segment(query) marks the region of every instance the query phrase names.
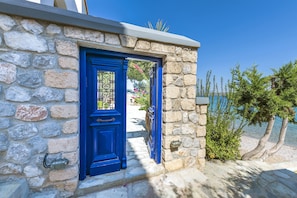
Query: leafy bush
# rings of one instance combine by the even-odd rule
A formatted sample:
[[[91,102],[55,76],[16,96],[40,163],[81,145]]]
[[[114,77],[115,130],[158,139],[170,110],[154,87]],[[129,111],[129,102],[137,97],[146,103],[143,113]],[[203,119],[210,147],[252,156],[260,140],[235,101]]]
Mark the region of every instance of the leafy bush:
[[[232,101],[233,94],[232,89],[229,89],[227,85],[225,87],[223,84],[223,80],[221,80],[220,92],[214,75],[212,79],[211,70],[207,73],[205,86],[203,86],[202,80],[198,81],[198,93],[197,95],[210,98],[210,103],[208,107],[207,121],[206,130],[206,157],[208,160],[213,159],[218,159],[223,161],[228,160],[233,160],[240,159],[240,154],[239,150],[240,144],[240,139],[242,132],[243,127],[246,125],[246,121],[237,115],[234,109],[232,104],[233,100]]]

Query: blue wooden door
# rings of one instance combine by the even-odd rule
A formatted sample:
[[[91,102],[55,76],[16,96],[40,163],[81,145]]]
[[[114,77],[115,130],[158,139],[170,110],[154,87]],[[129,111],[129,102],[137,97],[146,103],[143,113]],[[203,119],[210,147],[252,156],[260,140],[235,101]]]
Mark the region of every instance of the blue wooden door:
[[[86,140],[86,168],[87,166],[86,174],[91,176],[111,172],[120,170],[122,168],[126,168],[126,149],[125,151],[126,137],[125,107],[126,101],[126,77],[127,61],[123,58],[93,55],[89,55],[87,58],[87,68],[86,93],[87,97],[86,116],[87,131]]]
[[[148,138],[148,143],[147,141],[149,151],[150,153],[150,157],[154,159],[157,163],[161,163],[161,122],[162,106],[161,102],[162,94],[162,71],[160,65],[156,61],[154,65],[151,69],[150,72],[150,106],[148,109],[149,117],[150,121],[150,125],[148,133],[149,133]]]

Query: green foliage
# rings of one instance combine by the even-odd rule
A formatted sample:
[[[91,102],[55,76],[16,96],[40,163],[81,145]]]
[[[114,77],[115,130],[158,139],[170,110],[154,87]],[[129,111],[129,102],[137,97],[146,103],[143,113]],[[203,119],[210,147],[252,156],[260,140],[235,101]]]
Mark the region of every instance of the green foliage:
[[[289,121],[294,122],[295,113],[294,109],[297,105],[297,61],[294,64],[290,63],[283,66],[277,70],[274,70],[274,76],[264,76],[258,72],[256,67],[253,67],[241,73],[239,66],[232,70],[233,82],[229,85],[234,91],[234,96],[232,99],[236,110],[239,115],[248,120],[249,124],[258,124],[260,125],[264,122],[268,122],[271,117],[276,116],[283,118],[289,118]]]
[[[149,27],[147,28],[154,29],[159,31],[168,32],[169,30],[169,26],[167,26],[166,22],[162,22],[164,21],[159,19],[158,20],[155,26],[153,26],[153,24],[149,21],[147,25]]]
[[[206,155],[207,159],[231,160],[235,160],[240,158],[239,145],[240,147],[240,139],[242,132],[243,127],[246,125],[246,120],[242,119],[236,112],[233,106],[232,100],[233,94],[233,90],[223,85],[223,79],[221,79],[220,91],[214,76],[211,82],[212,75],[210,70],[206,77],[206,82],[204,86],[202,81],[198,81],[198,95],[210,98],[210,103],[208,107],[207,121],[206,130]]]

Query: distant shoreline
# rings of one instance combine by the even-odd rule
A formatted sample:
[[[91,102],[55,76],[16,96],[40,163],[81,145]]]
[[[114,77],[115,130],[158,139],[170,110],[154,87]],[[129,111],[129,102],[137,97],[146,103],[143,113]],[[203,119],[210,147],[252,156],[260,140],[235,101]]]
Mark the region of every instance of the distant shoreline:
[[[286,145],[283,145],[279,151],[273,156],[269,157],[265,162],[270,163],[276,163],[292,161],[297,161],[297,147],[290,146]],[[241,155],[249,151],[250,151],[257,146],[258,142],[259,139],[251,137],[244,135],[243,134],[241,138],[241,142],[240,149]],[[268,142],[266,146],[268,147],[266,148],[271,148],[271,147],[276,144],[273,142]]]

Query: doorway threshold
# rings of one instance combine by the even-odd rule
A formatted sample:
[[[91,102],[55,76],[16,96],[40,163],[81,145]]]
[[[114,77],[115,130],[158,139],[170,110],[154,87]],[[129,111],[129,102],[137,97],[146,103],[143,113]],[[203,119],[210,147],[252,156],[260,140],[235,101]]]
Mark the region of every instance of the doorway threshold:
[[[79,186],[75,193],[75,196],[82,196],[90,193],[97,192],[116,187],[121,186],[125,186],[130,183],[141,180],[160,175],[165,173],[165,169],[162,164],[157,164],[154,160],[150,158],[145,140],[142,134],[144,133],[143,131],[135,132],[135,131],[129,135],[129,133],[127,133],[128,138],[126,143],[127,149],[127,168],[119,171],[91,177],[87,176],[84,180],[79,182]]]

